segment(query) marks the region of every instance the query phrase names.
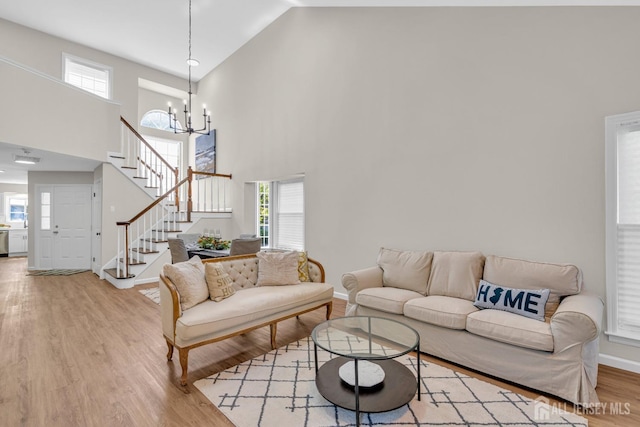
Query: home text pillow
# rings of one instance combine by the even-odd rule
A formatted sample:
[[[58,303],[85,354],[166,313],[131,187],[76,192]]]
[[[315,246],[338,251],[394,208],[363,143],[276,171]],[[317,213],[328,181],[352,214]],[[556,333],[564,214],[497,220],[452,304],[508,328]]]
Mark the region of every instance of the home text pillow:
[[[410,290],[426,295],[428,282],[432,263],[433,253],[425,251],[402,251],[384,248],[381,248],[378,255],[377,264],[383,271],[383,286],[387,286]]]
[[[474,303],[475,307],[496,309],[510,312],[541,321],[545,321],[545,306],[549,297],[550,289],[536,290],[516,289],[500,286],[481,280],[478,288],[478,292]]]
[[[298,253],[298,274],[300,282],[311,282],[310,276],[309,269],[307,252],[303,251]]]
[[[257,286],[284,285],[300,284],[298,266],[298,261],[299,257],[298,252],[261,252],[256,253],[258,260],[258,273]]]
[[[172,264],[165,264],[163,267],[163,273],[175,285],[180,296],[180,302],[182,310],[186,310],[204,301],[209,298],[209,290],[205,281],[204,266],[199,257],[195,256],[188,261]]]
[[[233,282],[229,275],[225,271],[223,267],[217,263],[205,263],[205,277],[210,297],[213,301],[218,302],[226,298],[231,296],[235,293],[235,289],[233,287]]]

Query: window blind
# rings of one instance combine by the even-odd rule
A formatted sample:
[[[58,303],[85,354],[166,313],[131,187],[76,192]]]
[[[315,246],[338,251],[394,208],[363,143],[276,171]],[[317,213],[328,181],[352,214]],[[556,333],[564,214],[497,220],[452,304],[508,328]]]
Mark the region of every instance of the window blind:
[[[640,131],[622,131],[618,134],[617,149],[618,206],[616,257],[617,261],[617,297],[618,327],[623,330],[640,332]]]
[[[66,56],[65,61],[65,82],[104,98],[109,99],[109,88],[110,74],[109,69],[96,67],[80,62]]]
[[[304,250],[304,187],[302,179],[294,181],[277,182],[276,247],[281,249]]]

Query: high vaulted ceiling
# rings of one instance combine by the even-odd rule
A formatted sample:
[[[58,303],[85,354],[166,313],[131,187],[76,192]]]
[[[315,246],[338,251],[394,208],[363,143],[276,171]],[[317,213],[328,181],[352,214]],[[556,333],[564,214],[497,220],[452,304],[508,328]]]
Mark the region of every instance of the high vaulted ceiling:
[[[77,0],[0,0],[0,17],[19,24],[125,58],[185,78],[188,70],[186,63],[188,53],[188,0],[107,0],[99,1]],[[290,8],[297,7],[423,6],[469,6],[584,5],[640,5],[640,0],[192,0],[192,56],[200,61],[201,65],[192,69],[193,79],[197,81]]]
[[[104,0],[100,1],[78,0],[0,0],[0,18],[78,43],[185,78],[188,70],[186,63],[188,53],[188,0]],[[193,80],[199,80],[291,7],[344,7],[473,6],[639,6],[640,0],[192,0],[192,56],[200,61],[201,65],[192,69]],[[27,166],[13,164],[13,155],[21,153],[21,147],[0,143],[0,183],[26,183],[27,170],[93,170],[95,162],[43,152],[33,153],[44,159],[39,165]]]

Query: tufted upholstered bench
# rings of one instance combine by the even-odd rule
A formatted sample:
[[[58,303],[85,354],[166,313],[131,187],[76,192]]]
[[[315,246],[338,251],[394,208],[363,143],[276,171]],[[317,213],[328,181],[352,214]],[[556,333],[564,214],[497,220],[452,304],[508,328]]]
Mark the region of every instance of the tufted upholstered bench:
[[[256,286],[258,275],[258,260],[255,254],[203,260],[203,263],[220,263],[234,282],[235,294],[218,302],[208,300],[186,310],[181,309],[180,296],[175,285],[164,274],[160,275],[160,302],[163,331],[168,347],[167,359],[171,361],[174,347],[178,349],[182,371],[181,384],[187,385],[188,354],[191,349],[239,335],[261,327],[270,326],[271,347],[276,349],[276,331],[278,322],[326,306],[326,318],[329,319],[332,308],[333,286],[324,282],[325,276],[322,264],[312,259],[308,260],[310,281],[294,285],[266,286]]]

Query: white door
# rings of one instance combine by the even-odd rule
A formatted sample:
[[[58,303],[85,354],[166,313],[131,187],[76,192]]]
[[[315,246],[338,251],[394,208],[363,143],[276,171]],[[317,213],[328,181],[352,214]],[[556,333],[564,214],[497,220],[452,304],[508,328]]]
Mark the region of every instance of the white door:
[[[60,185],[58,186],[38,186],[37,193],[40,215],[40,220],[36,232],[38,233],[36,253],[37,269],[91,269],[91,255],[92,185]]]

